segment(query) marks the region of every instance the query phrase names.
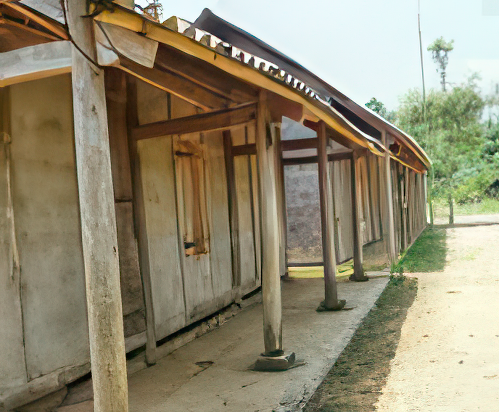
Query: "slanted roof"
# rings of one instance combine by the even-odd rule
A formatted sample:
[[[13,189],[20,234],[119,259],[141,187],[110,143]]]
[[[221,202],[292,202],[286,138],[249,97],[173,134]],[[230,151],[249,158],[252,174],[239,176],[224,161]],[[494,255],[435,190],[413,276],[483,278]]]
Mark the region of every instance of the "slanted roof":
[[[178,51],[194,57],[214,66],[243,81],[272,92],[293,102],[301,104],[306,112],[313,117],[324,121],[329,127],[347,138],[356,147],[365,147],[379,156],[389,150],[380,143],[378,134],[381,129],[385,130],[407,149],[403,154],[390,152],[391,156],[398,161],[418,171],[425,171],[430,165],[428,157],[412,138],[366,108],[357,104],[296,62],[279,52],[260,40],[214,15],[209,10],[205,10],[195,24],[173,17],[161,24],[118,4],[113,4],[113,11],[105,10],[93,18],[97,21],[126,29],[139,34],[143,38],[147,38],[169,46]],[[33,11],[46,16],[59,24],[65,20],[58,0],[22,0],[13,3],[29,7]],[[158,56],[162,53],[159,47]],[[206,30],[199,27],[210,28]]]
[[[362,131],[371,136],[380,139],[381,135],[380,130],[384,129],[409,147],[428,168],[430,164],[429,158],[413,138],[365,106],[357,103],[348,97],[294,60],[249,33],[217,16],[208,9],[204,9],[200,16],[196,20],[193,26],[207,31],[215,35],[224,41],[271,62],[294,77],[301,80],[324,100],[328,102],[346,118]]]

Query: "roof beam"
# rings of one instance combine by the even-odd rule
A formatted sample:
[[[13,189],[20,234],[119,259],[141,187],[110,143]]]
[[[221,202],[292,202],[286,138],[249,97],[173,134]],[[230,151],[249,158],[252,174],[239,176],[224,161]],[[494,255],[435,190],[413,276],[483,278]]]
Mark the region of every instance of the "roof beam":
[[[147,68],[121,56],[120,59],[120,68],[132,75],[154,86],[173,94],[186,101],[205,110],[217,109],[228,106],[228,100],[224,97],[213,93],[213,92],[171,72],[164,70],[157,66],[154,68]]]
[[[24,82],[65,73],[70,73],[72,65],[71,54],[71,45],[69,41],[57,41],[18,49],[0,54],[3,56],[0,60],[0,87],[4,87],[12,84]]]
[[[306,149],[317,149],[318,145],[318,138],[316,137],[314,138],[306,138],[291,140],[283,140],[281,143],[282,151],[292,151]]]
[[[234,126],[252,123],[256,118],[256,104],[246,104],[233,108],[204,113],[163,121],[138,126],[132,129],[132,138],[138,140],[175,134],[187,134],[191,133],[204,132],[227,129]]]
[[[4,6],[16,11],[51,32],[60,37],[61,39],[68,40],[69,38],[68,34],[63,26],[59,23],[49,22],[46,18],[42,17],[37,14],[32,12],[18,3],[10,2],[1,2]]]
[[[286,166],[306,164],[311,164],[318,163],[318,156],[310,156],[312,157],[289,158],[283,158],[283,164]],[[329,154],[327,156],[329,162],[333,161],[337,161],[351,159],[353,152],[349,151],[350,152],[341,152],[337,153]]]
[[[178,51],[164,45],[159,45],[156,61],[157,65],[193,82],[236,103],[256,102],[258,99],[258,94],[256,89],[241,81],[228,75],[222,71],[212,66],[207,64],[201,60]]]

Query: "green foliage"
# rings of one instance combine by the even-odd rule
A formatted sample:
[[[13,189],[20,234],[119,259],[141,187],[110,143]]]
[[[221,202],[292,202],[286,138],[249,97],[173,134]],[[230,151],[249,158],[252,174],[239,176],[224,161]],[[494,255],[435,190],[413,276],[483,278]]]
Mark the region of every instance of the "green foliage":
[[[477,76],[472,76],[468,81],[455,87],[447,92],[432,90],[428,93],[426,106],[427,110],[427,123],[424,125],[422,106],[422,93],[416,89],[410,90],[401,100],[401,104],[397,113],[398,125],[416,138],[430,155],[432,159],[437,183],[437,190],[450,189],[452,176],[462,168],[473,165],[482,152],[485,141],[484,130],[481,119],[485,103],[476,84]]]
[[[433,42],[427,49],[427,50],[432,52],[432,58],[434,62],[438,64],[437,72],[440,71],[442,88],[445,93],[446,89],[446,70],[448,63],[448,53],[454,49],[453,45],[454,41],[446,42],[442,36]]]
[[[471,168],[463,169],[453,175],[453,179],[455,187],[453,191],[454,198],[458,204],[473,203],[481,202],[486,194],[488,189],[494,182],[497,178],[497,169],[494,167],[487,164],[479,164],[476,166]]]
[[[367,107],[378,114],[382,117],[391,122],[394,122],[395,118],[395,113],[393,112],[389,112],[384,104],[380,101],[373,97],[369,102],[364,105]]]

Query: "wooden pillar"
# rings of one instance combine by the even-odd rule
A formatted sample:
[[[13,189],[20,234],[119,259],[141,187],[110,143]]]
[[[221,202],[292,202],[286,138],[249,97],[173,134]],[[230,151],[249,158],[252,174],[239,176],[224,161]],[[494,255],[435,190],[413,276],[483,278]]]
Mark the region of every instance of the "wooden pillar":
[[[155,320],[152,293],[152,286],[150,270],[148,239],[146,225],[145,210],[142,191],[142,181],[140,173],[140,166],[139,157],[137,153],[137,141],[131,138],[128,140],[129,148],[130,164],[132,179],[134,219],[135,235],[138,241],[139,259],[139,264],[143,288],[143,293],[145,306],[146,322],[146,348],[145,355],[147,365],[154,365],[157,361],[157,356],[156,349],[157,345]],[[131,130],[139,124],[138,118],[137,101],[137,87],[136,78],[132,76],[127,76],[127,119],[128,135],[131,136]]]
[[[407,230],[406,207],[406,201],[405,182],[404,167],[399,163],[396,168],[397,172],[397,176],[399,197],[400,208],[401,228],[401,250],[404,251],[407,247]]]
[[[385,212],[387,227],[387,233],[388,237],[387,241],[388,251],[388,257],[392,263],[396,261],[398,256],[397,255],[395,243],[395,228],[394,221],[393,198],[392,180],[391,163],[390,153],[386,152],[384,158],[385,198],[385,202],[386,208]],[[382,144],[388,149],[388,143],[386,131],[382,130]]]
[[[294,354],[284,355],[282,340],[282,314],[279,246],[280,237],[277,205],[276,174],[276,148],[275,135],[270,128],[270,121],[266,94],[263,90],[260,95],[257,112],[256,143],[258,170],[260,183],[261,227],[262,277],[264,343],[265,351],[254,366],[256,370],[281,370],[289,368],[294,362]]]
[[[276,175],[274,155],[275,147],[272,141],[266,99],[266,95],[262,93],[258,107],[256,143],[258,166],[258,170],[260,177],[260,190],[262,225],[262,287],[264,322],[264,332],[265,354],[282,353],[282,320],[281,291],[279,267],[279,235],[276,188]]]
[[[353,234],[354,268],[354,273],[350,276],[350,280],[359,282],[360,281],[367,281],[368,279],[364,272],[363,265],[363,250],[362,239],[360,231],[360,220],[358,215],[359,211],[359,206],[358,202],[357,189],[356,162],[357,164],[358,155],[355,151],[352,153],[351,166],[351,187],[352,209]]]
[[[95,66],[78,50],[73,46],[72,55],[72,70],[75,146],[84,263],[85,271],[90,348],[94,397],[94,410],[98,412],[126,412],[128,408],[128,396],[119,267],[113,190],[105,95],[104,72]],[[76,0],[68,0],[67,5],[68,25],[74,41],[91,58],[95,58],[92,28],[92,19],[82,18],[87,12],[84,1]]]
[[[241,286],[240,255],[239,236],[239,221],[238,212],[237,193],[235,176],[234,159],[232,151],[233,144],[230,130],[224,130],[223,134],[224,156],[228,189],[229,221],[231,238],[232,254],[231,253],[232,258],[233,286],[236,287]],[[236,299],[241,297],[236,295]]]
[[[278,122],[272,123],[272,127],[275,132],[275,145],[276,179],[277,201],[279,223],[280,241],[280,247],[279,251],[280,261],[280,274],[282,276],[287,274],[287,227],[286,204],[285,193],[284,170],[284,166],[282,160],[281,135],[281,118]]]
[[[328,137],[326,131],[326,125],[322,120],[319,124],[318,135],[318,164],[319,186],[322,236],[323,258],[325,289],[325,299],[318,308],[318,310],[341,310],[345,304],[345,300],[338,300],[336,278],[336,260],[334,242],[334,211],[333,206],[331,169],[329,168],[327,151],[328,143]]]
[[[424,226],[426,227],[428,224],[428,214],[429,214],[428,210],[429,206],[428,195],[428,172],[426,171],[422,177],[423,181],[423,185],[422,192],[423,190],[422,196],[424,196]]]

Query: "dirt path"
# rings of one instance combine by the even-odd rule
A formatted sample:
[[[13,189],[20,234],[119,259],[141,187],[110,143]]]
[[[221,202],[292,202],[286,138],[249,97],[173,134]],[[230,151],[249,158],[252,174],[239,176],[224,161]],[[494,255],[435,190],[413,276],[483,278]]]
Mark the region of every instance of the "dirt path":
[[[416,411],[499,411],[499,226],[481,226],[477,227],[447,229],[447,263],[443,272],[412,274],[418,278],[418,293],[402,328],[401,337],[386,384],[376,406],[379,411],[401,412]]]

